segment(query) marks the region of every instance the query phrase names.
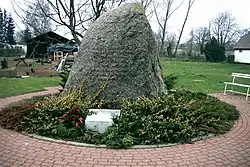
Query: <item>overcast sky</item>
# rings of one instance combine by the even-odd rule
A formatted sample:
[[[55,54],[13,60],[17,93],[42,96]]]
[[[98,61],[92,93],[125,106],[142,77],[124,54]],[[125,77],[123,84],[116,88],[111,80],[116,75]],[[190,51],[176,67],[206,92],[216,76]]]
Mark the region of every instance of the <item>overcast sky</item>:
[[[237,22],[241,28],[249,28],[250,26],[250,9],[249,11],[250,4],[250,0],[196,0],[191,10],[191,12],[187,23],[184,31],[182,41],[184,41],[187,39],[192,28],[196,28],[200,26],[204,26],[208,25],[209,20],[210,20],[218,14],[218,13],[226,11],[232,12],[232,13],[235,17]],[[185,2],[171,18],[169,21],[168,27],[168,31],[170,32],[174,32],[178,34],[184,19],[188,0],[184,0]],[[11,0],[1,0],[0,6],[1,8],[5,8],[8,12],[12,12],[12,7]],[[158,27],[157,23],[156,23],[153,18],[151,21],[151,25],[154,31],[157,31]],[[62,31],[57,33],[64,35]],[[16,19],[15,16],[14,19]]]

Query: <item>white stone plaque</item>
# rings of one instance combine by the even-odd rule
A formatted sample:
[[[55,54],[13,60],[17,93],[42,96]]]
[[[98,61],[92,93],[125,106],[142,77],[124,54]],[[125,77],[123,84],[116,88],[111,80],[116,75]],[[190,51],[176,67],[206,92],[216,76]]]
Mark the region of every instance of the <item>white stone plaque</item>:
[[[114,109],[91,109],[88,111],[93,112],[95,113],[91,115],[86,117],[85,124],[86,128],[94,131],[98,131],[100,133],[104,133],[107,128],[113,124],[113,122],[112,118],[120,115],[120,110]]]

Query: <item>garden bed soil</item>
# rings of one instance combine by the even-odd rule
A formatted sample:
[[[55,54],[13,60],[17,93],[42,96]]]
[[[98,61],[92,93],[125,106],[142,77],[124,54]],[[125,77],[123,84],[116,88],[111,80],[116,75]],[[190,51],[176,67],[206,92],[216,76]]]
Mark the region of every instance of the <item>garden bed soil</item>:
[[[22,129],[21,123],[25,115],[29,114],[29,111],[35,108],[35,103],[27,103],[19,104],[21,103],[13,105],[12,105],[5,108],[1,110],[0,111],[0,126],[5,128],[10,129],[16,130],[18,131]]]
[[[5,129],[10,129],[18,131],[24,130],[23,129],[21,124],[25,116],[29,114],[31,110],[32,111],[35,110],[36,103],[41,100],[47,96],[39,96],[35,97],[31,98],[33,99],[28,99],[13,103],[2,109],[0,109],[0,127],[7,128]]]

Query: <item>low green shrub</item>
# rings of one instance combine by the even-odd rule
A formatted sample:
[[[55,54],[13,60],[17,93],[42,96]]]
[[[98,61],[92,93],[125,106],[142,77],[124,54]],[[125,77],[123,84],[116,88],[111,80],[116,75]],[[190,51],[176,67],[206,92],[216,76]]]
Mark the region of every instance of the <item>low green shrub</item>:
[[[66,128],[80,127],[80,125],[84,125],[84,120],[89,113],[88,108],[97,108],[100,103],[96,98],[98,94],[91,96],[87,96],[82,89],[77,90],[73,90],[66,92],[68,93],[63,93],[47,97],[45,97],[43,101],[36,103],[36,108],[28,115],[24,118],[23,124],[28,132],[33,133],[38,133],[42,135],[51,135],[51,132],[58,128],[62,123]]]
[[[65,72],[61,72],[60,75],[61,80],[60,85],[64,88],[68,79],[69,75],[69,72],[67,71],[63,71]]]
[[[1,62],[1,69],[5,69],[8,68],[8,63],[6,59],[4,58]]]
[[[51,137],[82,142],[94,144],[105,144],[109,147],[116,148],[126,148],[136,144],[144,144],[148,145],[155,144],[182,143],[191,142],[192,138],[201,137],[210,134],[222,134],[227,132],[232,127],[234,122],[238,117],[238,112],[235,107],[222,102],[215,98],[202,93],[194,93],[186,91],[176,92],[169,91],[168,93],[159,97],[151,99],[144,97],[139,97],[136,101],[128,100],[104,101],[98,99],[98,93],[92,96],[85,95],[84,90],[74,90],[67,93],[62,93],[58,95],[47,97],[42,101],[36,104],[36,108],[27,115],[26,115],[22,125],[27,132],[34,133]],[[84,122],[85,118],[90,114],[88,108],[121,108],[121,116],[113,118],[114,124],[110,127],[102,134],[85,129]]]
[[[233,55],[229,55],[227,58],[227,62],[230,63],[235,63],[235,56]]]
[[[166,90],[170,90],[173,89],[177,79],[179,78],[175,75],[173,74],[171,74],[165,77],[164,78],[164,82]]]
[[[135,144],[135,140],[131,135],[127,134],[120,134],[117,127],[109,127],[105,134],[103,139],[103,143],[105,143],[108,147],[113,148],[128,148],[134,145]]]
[[[201,93],[181,92],[176,92],[154,99],[150,99],[143,97],[140,98],[136,101],[129,101],[123,102],[120,118],[114,118],[114,127],[112,133],[116,134],[114,138],[119,141],[122,141],[122,138],[127,135],[136,140],[132,141],[136,144],[158,144],[182,142],[190,142],[192,138],[204,136],[210,133],[217,134],[221,134],[226,132],[232,127],[234,120],[238,118],[238,112],[234,107],[220,101],[213,97],[211,97]],[[107,145],[114,144],[110,141],[107,141]],[[114,146],[118,144],[116,142]]]

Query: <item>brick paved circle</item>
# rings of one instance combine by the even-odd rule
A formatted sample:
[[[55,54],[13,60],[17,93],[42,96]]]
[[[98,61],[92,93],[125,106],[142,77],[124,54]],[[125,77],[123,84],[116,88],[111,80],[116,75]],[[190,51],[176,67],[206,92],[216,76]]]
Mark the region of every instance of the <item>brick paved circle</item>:
[[[240,117],[230,132],[224,136],[220,136],[205,140],[196,142],[193,144],[186,144],[162,148],[140,149],[117,150],[102,148],[98,148],[78,147],[70,145],[56,143],[35,139],[10,130],[0,128],[0,166],[6,167],[19,166],[65,166],[69,167],[73,166],[92,167],[113,167],[117,166],[124,167],[132,166],[139,167],[159,166],[166,167],[202,167],[200,166],[213,167],[223,166],[228,167],[250,167],[250,101],[246,101],[243,97],[229,95],[225,96],[218,94],[216,96],[220,99],[231,104],[235,105],[240,112]],[[32,97],[38,93],[33,93],[12,98],[0,99],[0,109],[4,106],[8,105],[11,101],[16,101],[25,98]],[[54,91],[56,89],[51,89],[44,94]]]

